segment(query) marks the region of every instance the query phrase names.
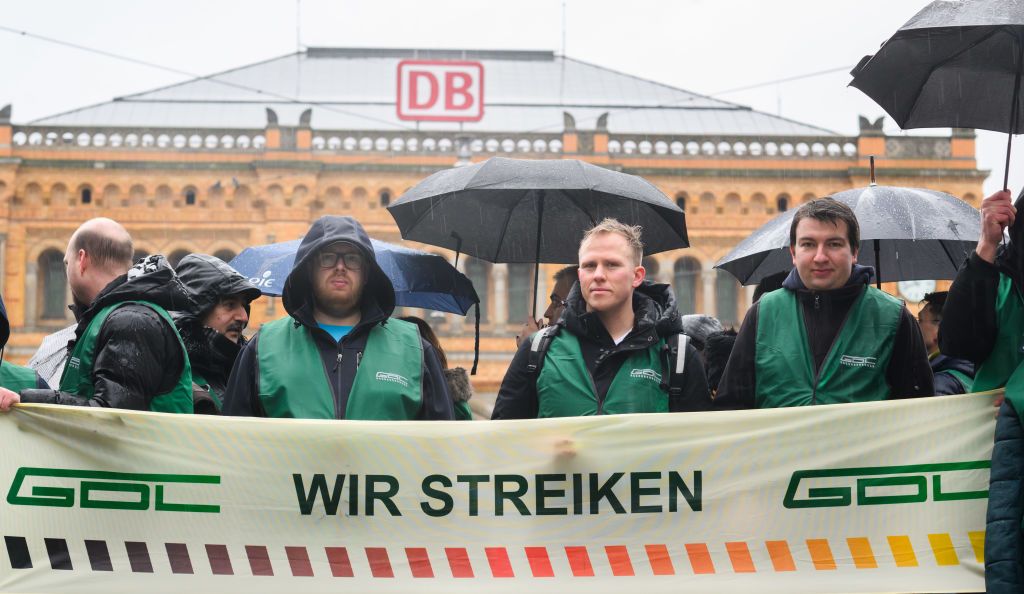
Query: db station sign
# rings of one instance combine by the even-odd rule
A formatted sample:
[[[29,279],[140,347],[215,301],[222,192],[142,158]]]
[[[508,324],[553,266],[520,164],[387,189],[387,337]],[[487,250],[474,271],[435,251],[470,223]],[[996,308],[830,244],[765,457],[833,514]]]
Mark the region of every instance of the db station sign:
[[[482,119],[484,111],[484,71],[481,62],[463,61],[404,60],[398,64],[397,113],[399,119],[413,121],[439,121],[476,122]]]

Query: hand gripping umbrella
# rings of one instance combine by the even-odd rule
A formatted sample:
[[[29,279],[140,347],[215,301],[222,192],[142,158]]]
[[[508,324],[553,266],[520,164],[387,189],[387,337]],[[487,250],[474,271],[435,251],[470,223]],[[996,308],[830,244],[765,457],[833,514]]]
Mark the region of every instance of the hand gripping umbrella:
[[[889,281],[955,278],[958,267],[973,249],[980,234],[980,218],[977,211],[967,203],[945,193],[923,189],[872,185],[868,187],[844,191],[831,197],[851,207],[858,218],[861,241],[858,262],[875,265],[877,285]],[[755,231],[714,266],[732,273],[744,285],[756,284],[767,276],[790,270],[793,265],[789,251],[791,223],[796,209],[778,215]]]
[[[854,78],[849,85],[861,90],[882,107],[901,128],[954,127],[975,128],[1008,133],[1004,189],[1007,185],[1012,135],[1024,132],[1021,80],[1024,69],[1024,2],[1017,0],[936,0],[927,6],[905,24],[872,56],[866,56],[851,73]]]
[[[425,179],[388,207],[404,238],[447,248],[494,263],[535,263],[533,316],[536,317],[539,263],[577,263],[579,243],[585,231],[606,217],[643,228],[644,251],[646,255],[688,246],[684,213],[658,189],[644,179],[575,160],[523,160],[495,157],[484,162],[438,172]]]

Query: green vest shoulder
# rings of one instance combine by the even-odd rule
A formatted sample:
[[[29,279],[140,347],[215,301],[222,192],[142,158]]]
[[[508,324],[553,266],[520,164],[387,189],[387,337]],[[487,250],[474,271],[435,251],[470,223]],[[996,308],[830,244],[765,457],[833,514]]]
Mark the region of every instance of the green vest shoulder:
[[[669,412],[669,395],[662,385],[663,362],[661,354],[666,341],[661,340],[646,349],[634,352],[625,360],[613,379],[604,398],[599,398],[596,387],[583,359],[579,339],[570,332],[562,330],[552,339],[536,381],[539,418],[616,414]]]
[[[411,420],[418,416],[422,406],[423,348],[418,328],[412,323],[393,319],[370,328],[343,415],[336,412],[336,401],[317,345],[309,329],[286,317],[265,324],[260,330],[257,348],[259,398],[268,416],[282,418],[377,420]]]
[[[766,294],[759,300],[755,353],[755,402],[758,408],[768,408],[882,400],[891,396],[885,375],[892,355],[894,341],[899,325],[903,306],[902,301],[866,285],[864,291],[853,304],[820,369],[816,372],[799,301],[793,291],[781,289]]]
[[[15,392],[19,392],[24,389],[32,389],[38,387],[36,376],[36,372],[32,369],[24,367],[5,361],[0,364],[0,386]]]
[[[150,410],[155,412],[192,413],[193,409],[191,368],[185,347],[169,314],[161,307],[153,303],[144,301],[126,301],[110,305],[100,310],[89,323],[82,335],[75,344],[61,377],[60,390],[73,393],[84,398],[94,397],[95,391],[92,375],[99,333],[104,322],[114,310],[129,304],[136,304],[148,307],[156,312],[175,334],[184,360],[183,369],[174,387],[166,393],[155,395],[150,401]]]
[[[1024,298],[1007,275],[1001,273],[996,298],[995,308],[997,320],[997,334],[995,342],[988,358],[977,368],[972,389],[975,393],[1006,387],[1006,399],[1019,415],[1024,411],[1024,365],[1020,365],[1024,360]]]

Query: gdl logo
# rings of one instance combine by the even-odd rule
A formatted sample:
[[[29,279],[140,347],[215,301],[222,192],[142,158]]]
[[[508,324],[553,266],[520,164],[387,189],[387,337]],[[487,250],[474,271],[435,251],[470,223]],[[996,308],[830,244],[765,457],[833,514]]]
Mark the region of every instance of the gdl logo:
[[[810,470],[798,470],[792,474],[783,503],[788,509],[922,503],[929,500],[937,502],[988,498],[988,489],[976,489],[980,486],[987,487],[990,460],[897,466]]]
[[[156,511],[206,513],[220,513],[220,506],[213,504],[189,503],[173,500],[172,493],[183,491],[196,485],[219,485],[222,477],[214,475],[159,474],[21,467],[17,472],[7,495],[7,502],[12,505],[72,508],[77,504],[79,508],[128,510],[141,511],[152,509]],[[188,490],[194,494],[194,488]]]

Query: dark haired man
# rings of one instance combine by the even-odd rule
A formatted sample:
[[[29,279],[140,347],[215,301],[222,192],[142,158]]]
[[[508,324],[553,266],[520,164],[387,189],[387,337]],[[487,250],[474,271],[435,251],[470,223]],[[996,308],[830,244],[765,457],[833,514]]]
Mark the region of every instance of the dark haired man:
[[[288,316],[265,324],[240,353],[228,382],[222,413],[226,415],[326,419],[379,420],[453,420],[454,414],[442,368],[432,345],[421,336],[416,324],[390,318],[395,306],[394,286],[378,265],[369,237],[355,218],[341,216],[323,216],[313,223],[298,247],[294,266],[284,283],[282,301]]]
[[[558,321],[566,307],[566,300],[572,287],[577,282],[579,265],[570,265],[559,270],[552,276],[555,282],[549,297],[550,301],[542,316],[547,320],[547,324],[541,325],[541,320],[534,320],[530,318],[525,322],[516,337],[517,346],[525,339],[542,328],[553,325]]]
[[[6,411],[13,403],[25,402],[107,407],[180,413],[192,413],[192,380],[187,355],[168,311],[186,308],[190,299],[163,256],[149,256],[132,266],[133,245],[130,235],[120,224],[108,218],[96,218],[83,223],[72,235],[65,256],[68,280],[75,303],[73,309],[78,320],[75,339],[57,391],[30,389],[17,393],[0,388],[0,411]]]
[[[963,394],[972,391],[975,366],[968,360],[949,356],[940,352],[938,341],[938,330],[942,320],[943,311],[947,296],[947,291],[928,293],[923,299],[924,305],[917,315],[934,376],[935,395]]]
[[[174,319],[187,350],[192,369],[194,412],[198,414],[219,414],[226,385],[237,355],[246,342],[242,333],[248,325],[250,302],[262,295],[260,290],[245,277],[220,259],[206,254],[190,254],[181,259],[176,268],[177,275],[192,297],[193,305],[189,310],[174,312]]]
[[[921,332],[916,321],[900,301],[870,286],[874,269],[858,265],[859,225],[851,208],[827,197],[807,203],[795,213],[790,231],[790,250],[794,268],[778,290],[766,293],[747,312],[715,397],[716,409],[768,408],[865,401],[932,395],[933,381]]]

